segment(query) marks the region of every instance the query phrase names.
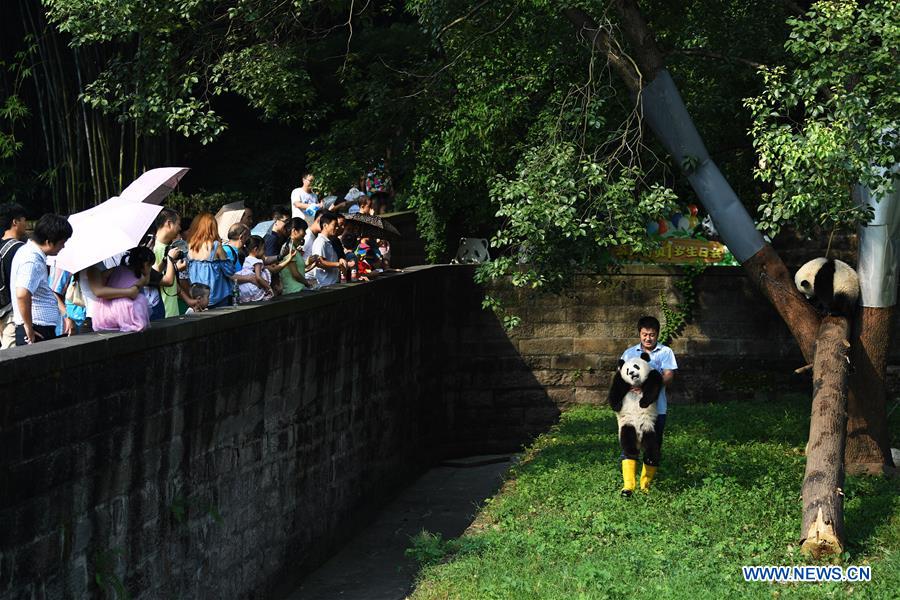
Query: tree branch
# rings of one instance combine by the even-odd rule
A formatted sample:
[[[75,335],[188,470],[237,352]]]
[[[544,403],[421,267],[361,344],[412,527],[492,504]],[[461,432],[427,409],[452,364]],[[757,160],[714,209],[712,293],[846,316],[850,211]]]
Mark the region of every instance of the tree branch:
[[[435,37],[438,38],[442,37],[445,32],[465,20],[478,11],[490,2],[490,0],[483,0],[483,1],[471,9],[464,15],[455,19],[446,25],[437,33]]]
[[[587,40],[594,47],[608,57],[611,66],[633,94],[639,94],[641,87],[641,74],[635,67],[635,63],[628,58],[612,37],[609,29],[597,25],[589,15],[579,8],[568,8],[564,10],[565,17],[575,26],[579,38]]]
[[[696,56],[715,59],[726,62],[735,62],[747,65],[753,68],[758,68],[766,66],[761,63],[738,57],[730,56],[701,48],[688,48],[684,49],[674,49],[669,53],[687,56]]]
[[[664,56],[657,44],[654,36],[642,14],[635,0],[615,0],[613,4],[620,17],[624,36],[633,53],[634,59],[643,75],[644,81],[651,82],[661,70],[665,68]]]

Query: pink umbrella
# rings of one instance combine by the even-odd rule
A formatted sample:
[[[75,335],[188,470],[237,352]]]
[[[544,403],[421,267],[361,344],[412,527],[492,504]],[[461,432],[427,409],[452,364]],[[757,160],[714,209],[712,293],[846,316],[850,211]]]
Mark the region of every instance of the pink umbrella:
[[[149,170],[145,172],[124,189],[119,196],[117,202],[158,204],[176,188],[181,179],[190,168],[178,167],[164,167]]]
[[[69,221],[73,228],[73,236],[55,259],[58,267],[74,273],[138,245],[162,208],[159,203],[172,192],[189,169],[181,167],[165,167],[146,171],[122,191],[120,195],[89,209],[69,216]]]
[[[56,258],[56,266],[65,270],[74,273],[79,271],[138,245],[163,207],[158,205],[140,203],[128,204],[117,203],[110,200],[89,210],[71,215],[69,221],[73,228],[73,235]]]

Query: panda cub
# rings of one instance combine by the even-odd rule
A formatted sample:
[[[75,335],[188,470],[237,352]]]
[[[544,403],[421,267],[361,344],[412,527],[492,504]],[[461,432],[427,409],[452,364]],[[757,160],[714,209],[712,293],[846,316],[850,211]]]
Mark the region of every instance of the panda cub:
[[[644,465],[640,483],[642,491],[647,491],[659,465],[660,449],[655,430],[655,424],[658,413],[656,403],[663,385],[662,375],[651,367],[649,363],[650,357],[645,351],[640,357],[627,360],[620,359],[613,379],[608,398],[609,405],[617,415],[620,444],[625,458],[622,462],[623,482],[622,496],[632,496],[636,482],[636,469],[641,447],[644,451]]]
[[[820,309],[829,314],[843,316],[849,318],[853,317],[860,292],[858,274],[844,261],[822,258],[816,258],[803,265],[797,272],[794,279],[797,289],[810,300],[814,300]]]

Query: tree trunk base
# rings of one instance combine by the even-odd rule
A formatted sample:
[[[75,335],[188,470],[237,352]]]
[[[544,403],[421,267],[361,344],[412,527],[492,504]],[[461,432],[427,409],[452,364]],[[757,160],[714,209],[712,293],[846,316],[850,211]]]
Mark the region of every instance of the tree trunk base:
[[[900,472],[898,468],[889,466],[881,462],[875,463],[845,463],[845,474],[854,475],[886,476],[888,477],[897,476]]]
[[[836,534],[833,524],[825,521],[821,507],[819,508],[816,520],[811,523],[801,547],[801,552],[816,559],[832,555],[840,555],[844,550],[840,540]]]

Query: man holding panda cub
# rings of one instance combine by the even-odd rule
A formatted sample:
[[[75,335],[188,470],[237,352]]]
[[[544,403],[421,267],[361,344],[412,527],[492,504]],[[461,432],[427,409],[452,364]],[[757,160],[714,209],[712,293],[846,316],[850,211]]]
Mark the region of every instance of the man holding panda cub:
[[[637,324],[640,340],[638,344],[625,350],[621,357],[623,361],[640,358],[643,352],[650,356],[649,366],[662,375],[662,383],[657,402],[657,415],[654,427],[659,450],[661,450],[663,433],[666,421],[667,407],[666,387],[672,383],[677,365],[674,353],[668,346],[658,343],[660,324],[657,318],[650,316],[644,316],[639,319]],[[634,489],[635,483],[638,455],[626,455],[624,450],[621,455],[623,476],[626,488]],[[645,462],[641,476],[641,489],[646,490],[655,476],[659,460],[648,459],[645,452]]]

